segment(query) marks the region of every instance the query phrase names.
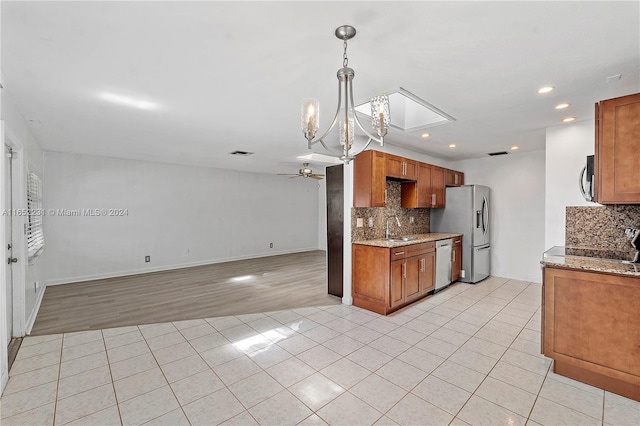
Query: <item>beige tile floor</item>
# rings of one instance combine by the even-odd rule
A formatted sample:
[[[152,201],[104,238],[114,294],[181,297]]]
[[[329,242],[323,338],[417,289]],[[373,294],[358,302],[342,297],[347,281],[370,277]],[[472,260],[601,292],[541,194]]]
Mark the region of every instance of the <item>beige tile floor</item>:
[[[10,380],[0,402],[1,425],[181,425],[250,424],[443,425],[640,425],[640,403],[554,374],[550,369],[551,361],[539,354],[540,324],[540,285],[492,277],[476,285],[457,284],[386,318],[352,306],[338,305],[130,327],[26,338],[10,373]]]

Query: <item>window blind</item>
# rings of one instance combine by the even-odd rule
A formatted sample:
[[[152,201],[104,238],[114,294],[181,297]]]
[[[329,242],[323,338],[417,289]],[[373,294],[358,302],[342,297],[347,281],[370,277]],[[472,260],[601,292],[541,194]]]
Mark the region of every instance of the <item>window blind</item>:
[[[26,233],[27,237],[27,247],[29,260],[39,255],[44,248],[43,220],[42,197],[42,181],[35,173],[29,172],[27,178],[27,198],[28,220]]]

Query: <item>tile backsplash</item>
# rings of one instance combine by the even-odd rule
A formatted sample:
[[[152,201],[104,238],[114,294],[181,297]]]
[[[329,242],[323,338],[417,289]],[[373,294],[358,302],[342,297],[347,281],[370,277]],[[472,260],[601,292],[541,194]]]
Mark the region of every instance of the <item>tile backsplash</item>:
[[[631,254],[635,253],[624,233],[625,228],[633,228],[640,229],[640,205],[616,205],[612,206],[582,207],[566,207],[565,246],[578,247],[585,247],[612,250],[627,251]]]
[[[401,183],[396,181],[387,180],[386,185],[386,203],[385,207],[366,208],[351,208],[352,241],[359,240],[365,240],[383,238],[385,237],[386,221],[389,216],[396,215],[400,221],[402,227],[398,227],[396,221],[392,219],[390,222],[390,231],[396,235],[406,235],[413,234],[428,233],[430,229],[430,209],[426,208],[409,209],[401,207]],[[357,218],[363,218],[363,227],[357,227]],[[368,226],[369,217],[373,219],[373,227]],[[414,222],[410,223],[410,217],[413,217]]]

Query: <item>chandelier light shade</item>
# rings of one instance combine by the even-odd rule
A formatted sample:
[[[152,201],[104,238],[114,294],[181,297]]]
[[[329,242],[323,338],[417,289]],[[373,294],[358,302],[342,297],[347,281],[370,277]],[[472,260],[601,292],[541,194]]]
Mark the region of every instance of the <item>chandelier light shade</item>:
[[[390,116],[389,99],[387,95],[381,95],[373,97],[370,102],[371,108],[371,118],[374,134],[365,129],[357,117],[354,103],[352,82],[355,75],[354,70],[348,67],[347,46],[347,41],[355,36],[356,32],[355,28],[346,24],[336,29],[335,34],[337,38],[343,40],[344,49],[343,60],[343,67],[337,71],[338,85],[338,105],[333,121],[325,133],[317,139],[314,139],[319,128],[319,102],[315,99],[304,99],[302,105],[301,126],[310,150],[317,142],[321,144],[327,151],[341,159],[345,164],[349,163],[358,153],[366,150],[372,141],[376,141],[382,146],[390,124]],[[326,145],[325,139],[335,127],[338,123],[338,139],[342,152],[337,152]],[[357,153],[352,150],[355,138],[356,127],[365,134],[369,141]]]

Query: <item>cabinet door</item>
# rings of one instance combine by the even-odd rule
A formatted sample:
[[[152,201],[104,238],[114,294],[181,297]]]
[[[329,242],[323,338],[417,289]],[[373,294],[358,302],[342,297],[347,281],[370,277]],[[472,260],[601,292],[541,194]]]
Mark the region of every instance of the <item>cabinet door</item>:
[[[453,282],[457,281],[460,277],[461,273],[462,261],[462,245],[454,246],[452,249],[452,262],[451,281]]]
[[[596,153],[597,201],[604,204],[632,204],[640,203],[640,93],[633,95],[621,97],[600,102],[596,109],[597,114],[596,119]]]
[[[464,173],[460,172],[456,172],[455,177],[455,184],[456,186],[460,186],[464,185]]]
[[[435,286],[435,252],[430,252],[420,256],[420,274],[419,278],[420,284],[420,291],[422,295],[423,295],[433,290]]]
[[[419,163],[418,167],[417,184],[417,207],[426,208],[431,206],[432,190],[432,166],[428,164],[423,163]]]
[[[418,162],[412,160],[404,159],[404,171],[403,178],[413,180],[417,179]]]
[[[386,154],[386,176],[398,178],[404,178],[403,170],[404,172],[404,159],[400,157],[394,155]]]
[[[431,208],[440,208],[445,206],[445,171],[443,168],[434,166],[432,169],[432,199]]]
[[[421,260],[422,256],[413,256],[405,260],[404,281],[405,297],[405,301],[409,302],[410,301],[418,298],[421,296],[420,287]]]
[[[452,170],[445,170],[445,185],[448,186],[455,186],[456,179],[455,176],[456,172]]]
[[[385,201],[386,180],[385,165],[385,158],[384,153],[372,150],[370,151],[365,151],[357,155],[354,161],[354,182],[353,186],[354,198],[354,207],[385,207]]]
[[[390,290],[390,306],[393,307],[403,304],[405,300],[404,288],[403,281],[405,272],[406,264],[404,260],[400,260],[391,262],[390,285],[389,292]]]

